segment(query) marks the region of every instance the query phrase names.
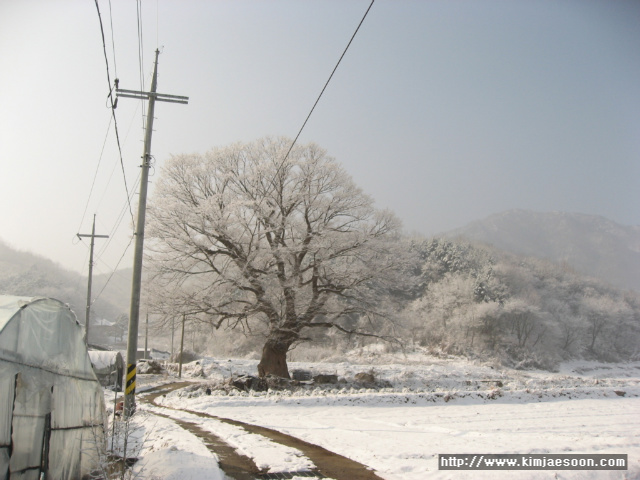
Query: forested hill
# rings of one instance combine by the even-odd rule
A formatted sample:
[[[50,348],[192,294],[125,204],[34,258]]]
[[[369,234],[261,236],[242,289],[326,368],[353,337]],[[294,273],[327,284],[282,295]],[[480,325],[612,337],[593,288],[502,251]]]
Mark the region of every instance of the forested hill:
[[[487,245],[466,243],[459,240],[432,239],[413,242],[412,247],[419,255],[420,289],[404,312],[404,321],[412,341],[436,351],[452,354],[491,356],[512,364],[552,368],[560,361],[572,358],[585,358],[606,361],[617,361],[637,358],[640,353],[640,294],[629,290],[620,290],[606,283],[579,273],[567,266],[536,258],[519,256]]]
[[[12,248],[0,239],[0,294],[22,296],[43,296],[55,298],[68,304],[76,314],[81,323],[84,323],[87,288],[87,277],[66,269],[50,260],[44,257]],[[120,314],[127,312],[129,289],[131,275],[127,272],[117,272],[111,280],[107,288],[102,291],[109,275],[95,275],[93,282],[93,296],[95,303],[92,308],[92,318],[104,318],[113,322]],[[95,299],[100,293],[100,298]]]
[[[463,237],[473,241],[479,241],[517,254],[547,259],[560,263],[565,263],[580,272],[608,282],[620,288],[632,289],[640,292],[640,226],[623,226],[601,216],[558,212],[541,213],[523,210],[513,210],[492,215],[482,220],[473,222],[462,228],[443,234],[447,238]]]

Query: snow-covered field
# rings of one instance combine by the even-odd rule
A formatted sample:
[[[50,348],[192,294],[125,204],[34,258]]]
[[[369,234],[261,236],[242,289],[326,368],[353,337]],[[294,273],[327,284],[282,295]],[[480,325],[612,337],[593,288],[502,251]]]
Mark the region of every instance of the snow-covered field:
[[[304,369],[314,373],[334,374],[352,383],[313,385],[299,391],[229,392],[215,386],[231,375],[255,374],[257,361],[251,360],[206,359],[186,366],[187,375],[196,374],[199,387],[176,391],[158,399],[161,406],[185,409],[238,420],[280,431],[340,454],[370,467],[381,477],[390,480],[436,478],[616,478],[640,478],[640,362],[624,364],[567,363],[556,373],[537,371],[517,371],[459,359],[440,359],[417,354],[401,357],[374,354],[354,357],[353,361],[331,364],[292,363],[289,370]],[[141,478],[219,479],[223,476],[215,467],[216,457],[206,450],[197,438],[166,419],[156,416],[155,412],[196,423],[204,430],[211,431],[271,472],[298,471],[312,468],[313,464],[299,452],[237,427],[166,408],[141,406],[151,414],[142,416],[142,428],[150,432],[136,469]],[[438,471],[438,454],[460,454],[464,453],[495,454],[515,453],[532,454],[592,453],[629,455],[628,471]],[[372,373],[382,387],[370,388],[353,384],[353,377],[360,372]]]

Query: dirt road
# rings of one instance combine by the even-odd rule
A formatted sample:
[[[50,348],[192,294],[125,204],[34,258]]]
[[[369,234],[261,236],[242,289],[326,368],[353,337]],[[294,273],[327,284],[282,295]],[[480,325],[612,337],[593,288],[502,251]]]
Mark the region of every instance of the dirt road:
[[[198,416],[202,418],[209,418],[244,428],[247,431],[267,437],[273,441],[299,450],[317,466],[316,470],[305,472],[291,472],[272,474],[260,470],[250,458],[238,454],[234,448],[215,435],[200,428],[194,423],[177,420],[169,415],[157,414],[170,418],[184,428],[201,438],[207,447],[219,457],[220,468],[229,476],[237,480],[274,479],[284,479],[296,476],[314,478],[329,478],[337,480],[383,480],[366,466],[321,447],[283,433],[263,427],[221,417],[206,414],[185,409],[184,411]],[[154,388],[141,394],[140,399],[154,405],[157,397],[190,385],[190,382],[180,382]],[[178,410],[163,407],[169,410]]]

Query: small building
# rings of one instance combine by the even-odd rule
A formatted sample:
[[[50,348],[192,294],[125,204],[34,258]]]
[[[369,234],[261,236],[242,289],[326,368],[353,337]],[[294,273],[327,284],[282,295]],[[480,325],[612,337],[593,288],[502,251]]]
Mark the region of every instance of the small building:
[[[89,350],[89,356],[95,373],[100,383],[104,387],[108,387],[117,392],[122,391],[124,368],[124,364],[122,356],[118,351],[107,351]]]
[[[58,300],[46,298],[25,298],[0,295],[0,479],[36,480],[42,478],[62,480],[80,479],[89,475],[97,467],[100,449],[104,446],[106,419],[102,389],[92,368],[83,338],[85,332],[69,307]]]
[[[147,350],[143,349],[137,349],[136,359],[139,360],[149,359],[158,360],[168,360],[170,356],[170,352],[160,350],[153,348]]]

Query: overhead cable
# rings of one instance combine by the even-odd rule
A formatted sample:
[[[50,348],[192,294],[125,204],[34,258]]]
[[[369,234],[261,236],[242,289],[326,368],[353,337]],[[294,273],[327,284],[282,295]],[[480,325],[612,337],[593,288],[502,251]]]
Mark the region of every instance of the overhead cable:
[[[111,5],[111,0],[109,0],[109,4],[110,24],[111,32],[112,48],[113,54],[114,70],[116,78],[118,78],[117,67],[115,49],[114,35],[112,10]]]
[[[99,19],[102,39],[104,56],[105,57],[107,77],[110,92],[108,97],[111,104],[111,111],[114,123],[116,137],[120,160],[125,188],[129,205],[129,209],[133,224],[135,224],[132,208],[129,200],[130,196],[126,179],[126,175],[125,171],[119,134],[115,112],[116,104],[113,99],[113,88],[111,84],[108,59],[107,55],[105,38],[103,25],[99,7],[98,0],[95,0],[95,3]],[[118,80],[116,77],[115,82],[116,89],[117,88]]]
[[[119,265],[123,259],[132,243],[134,237],[132,236],[122,255],[118,261],[115,267],[112,271],[105,284],[101,290],[91,303],[93,305],[99,298],[104,291],[111,280],[113,276],[117,270]]]
[[[274,181],[283,165],[286,161],[294,146],[302,132],[314,110],[332,78],[360,28],[369,12],[375,0],[372,0],[369,6],[357,27],[343,52],[334,68],[310,111],[292,143],[284,158],[276,171],[274,177]]]
[[[136,0],[137,18],[137,25],[138,47],[139,66],[140,84],[140,90],[144,92],[145,91],[144,84],[144,74],[143,67],[144,63],[143,44],[142,18],[142,9],[141,0]],[[144,116],[145,107],[142,110],[142,120],[143,130],[145,127],[145,114]],[[144,107],[144,99],[142,99],[143,107]]]
[[[109,123],[107,129],[103,143],[103,144],[94,175],[90,190],[85,207],[80,223],[80,226],[78,227],[78,231],[81,229],[90,201],[95,184],[97,176],[103,155],[112,121],[112,117],[110,117]]]

